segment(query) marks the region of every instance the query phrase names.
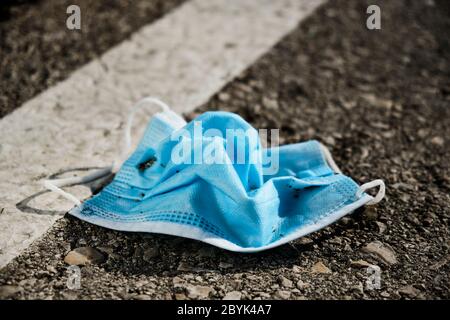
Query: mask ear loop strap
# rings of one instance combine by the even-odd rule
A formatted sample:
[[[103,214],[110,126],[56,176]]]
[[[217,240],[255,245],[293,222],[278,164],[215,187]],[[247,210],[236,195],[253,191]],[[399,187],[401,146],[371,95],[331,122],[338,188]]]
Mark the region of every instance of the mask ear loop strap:
[[[55,179],[44,180],[43,183],[46,188],[58,194],[71,201],[76,205],[80,205],[81,201],[73,195],[63,190],[61,187],[72,185],[76,185],[83,184],[96,180],[107,175],[111,172],[112,167],[111,166],[103,168],[96,171],[91,174],[81,177],[71,177],[67,178]]]
[[[122,152],[117,156],[112,165],[98,170],[88,175],[81,177],[73,177],[57,179],[49,179],[43,181],[45,188],[62,196],[73,203],[78,206],[82,203],[80,200],[70,193],[63,190],[62,187],[83,184],[94,181],[110,174],[117,172],[126,156],[131,148],[131,130],[135,114],[139,110],[145,105],[152,104],[159,106],[165,111],[170,111],[170,107],[158,99],[151,97],[146,97],[133,106],[128,116],[124,132],[124,136]]]
[[[385,186],[384,181],[380,179],[377,179],[360,186],[356,194],[356,197],[359,198],[361,197],[363,193],[369,189],[376,187],[379,187],[379,191],[375,197],[366,203],[366,205],[373,205],[378,203],[384,198],[385,194]],[[336,173],[342,174],[342,172],[334,160],[328,148],[320,142],[320,146],[325,159],[328,164],[332,170]]]
[[[375,197],[366,203],[366,205],[373,205],[378,203],[384,198],[385,194],[385,186],[384,181],[380,179],[377,179],[370,182],[361,185],[356,193],[356,198],[361,198],[362,194],[366,191],[370,189],[375,187],[379,187],[379,190]]]

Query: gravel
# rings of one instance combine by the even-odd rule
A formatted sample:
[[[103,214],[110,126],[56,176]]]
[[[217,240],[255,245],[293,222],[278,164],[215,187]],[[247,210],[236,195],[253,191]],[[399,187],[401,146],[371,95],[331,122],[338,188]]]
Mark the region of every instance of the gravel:
[[[388,245],[386,245],[379,241],[375,241],[368,244],[364,247],[363,246],[362,251],[371,255],[381,262],[390,265],[396,264],[397,260],[396,255],[393,249]]]
[[[70,265],[76,265],[81,266],[79,265],[98,264],[102,263],[106,260],[103,254],[94,248],[88,247],[79,247],[69,252],[64,259],[64,263],[65,262]],[[54,273],[56,273],[56,269],[52,266],[49,266]]]
[[[450,238],[449,234],[450,190],[449,158],[450,114],[449,43],[446,35],[450,32],[448,9],[445,1],[343,1],[331,1],[206,104],[186,117],[190,118],[206,110],[225,110],[237,112],[258,128],[281,128],[281,143],[291,143],[314,138],[328,145],[343,171],[361,183],[382,177],[387,184],[386,199],[374,207],[363,209],[320,231],[281,247],[255,254],[231,253],[196,241],[164,235],[119,232],[88,224],[66,215],[43,237],[0,272],[0,292],[8,298],[23,299],[223,299],[232,296],[248,299],[450,299]],[[66,283],[68,274],[64,256],[81,245],[96,248],[106,256],[105,263],[84,265],[81,269],[81,290],[68,290]],[[374,2],[382,8],[382,30],[368,31],[365,27],[365,8]],[[368,276],[366,265],[379,266],[381,285],[378,289],[367,286]]]

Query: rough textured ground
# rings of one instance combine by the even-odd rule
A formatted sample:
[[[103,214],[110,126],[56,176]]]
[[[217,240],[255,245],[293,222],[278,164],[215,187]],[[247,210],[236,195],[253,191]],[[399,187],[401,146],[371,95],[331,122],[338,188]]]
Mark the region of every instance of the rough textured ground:
[[[196,112],[219,109],[237,112],[258,128],[281,128],[282,144],[314,138],[322,141],[331,148],[336,161],[345,172],[361,183],[377,178],[384,178],[388,188],[385,200],[376,206],[359,211],[330,227],[284,246],[259,254],[240,254],[228,252],[194,241],[170,236],[116,232],[85,223],[68,216],[63,218],[40,240],[1,271],[0,280],[3,297],[23,299],[62,299],[81,298],[146,299],[223,298],[227,293],[241,299],[305,299],[328,298],[349,299],[450,298],[450,245],[449,226],[450,204],[450,172],[448,167],[450,126],[450,65],[448,34],[450,30],[448,8],[445,1],[377,1],[382,9],[382,31],[368,31],[365,27],[365,10],[369,1],[334,1],[322,8],[268,54]],[[85,246],[96,248],[103,256],[99,263],[82,267],[81,290],[69,290],[66,285],[68,275],[64,258],[70,250]],[[368,273],[359,259],[381,267],[381,290],[368,290],[365,285]],[[366,253],[364,247],[377,240],[385,246],[384,258]]]
[[[103,0],[25,1],[9,0],[0,2],[0,118],[40,92],[64,79],[72,72],[91,60],[96,58],[108,49],[122,41],[139,28],[158,18],[185,0],[140,0],[136,1],[124,0],[107,1]],[[81,30],[70,30],[66,28],[67,7],[74,4],[79,5],[81,12]]]

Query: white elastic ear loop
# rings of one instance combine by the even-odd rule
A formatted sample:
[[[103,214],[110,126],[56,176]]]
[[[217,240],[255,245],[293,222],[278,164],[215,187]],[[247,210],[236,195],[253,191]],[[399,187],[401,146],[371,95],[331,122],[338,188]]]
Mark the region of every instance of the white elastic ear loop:
[[[128,116],[126,124],[124,131],[124,136],[122,150],[120,154],[116,158],[113,163],[112,170],[113,172],[117,172],[122,164],[123,160],[128,154],[130,150],[132,145],[131,140],[131,131],[133,124],[134,118],[137,111],[146,106],[152,105],[156,105],[162,108],[163,112],[170,112],[171,110],[169,106],[160,100],[156,98],[152,97],[147,97],[142,99],[137,103],[133,106]]]
[[[379,187],[379,191],[375,197],[366,203],[366,205],[373,205],[378,203],[384,198],[385,194],[385,186],[384,181],[380,179],[377,179],[360,186],[356,194],[356,197],[359,198],[361,197],[363,192],[374,187]],[[342,172],[335,162],[328,148],[324,145],[320,143],[321,148],[325,159],[334,172],[342,174]]]
[[[151,104],[159,106],[166,112],[171,110],[169,106],[157,98],[151,97],[147,97],[142,99],[134,105],[129,114],[125,128],[122,152],[116,157],[111,166],[97,170],[91,174],[83,177],[75,177],[45,180],[43,183],[46,188],[58,194],[71,201],[77,206],[81,205],[81,201],[71,194],[61,189],[61,187],[72,185],[82,184],[90,182],[118,171],[124,159],[127,155],[131,147],[131,130],[135,113],[144,106]]]
[[[81,177],[71,177],[67,178],[55,179],[44,180],[43,183],[46,188],[58,194],[71,201],[76,205],[80,205],[81,201],[71,194],[61,189],[61,187],[72,185],[84,184],[98,179],[107,175],[111,173],[112,166],[103,168],[96,171],[91,174]]]
[[[366,203],[366,205],[373,205],[378,203],[384,198],[385,194],[385,186],[384,181],[380,179],[377,179],[370,182],[361,185],[356,193],[356,197],[359,198],[361,197],[363,193],[367,190],[375,187],[379,187],[379,190],[375,197]]]
[[[321,149],[326,161],[333,171],[336,173],[342,174],[342,172],[334,160],[329,150],[326,146],[321,143],[320,144]]]

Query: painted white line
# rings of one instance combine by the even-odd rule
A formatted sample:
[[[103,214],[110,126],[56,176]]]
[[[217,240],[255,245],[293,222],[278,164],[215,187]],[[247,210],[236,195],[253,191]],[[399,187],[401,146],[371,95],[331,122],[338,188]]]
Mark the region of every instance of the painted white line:
[[[179,112],[186,112],[208,101],[210,97],[267,51],[325,0],[191,0],[156,22],[141,29],[128,40],[111,49],[98,60],[93,61],[72,74],[69,78],[32,99],[0,121],[0,268],[6,264],[48,229],[61,214],[70,209],[71,204],[52,193],[42,193],[24,204],[23,200],[43,190],[41,183],[42,179],[61,170],[72,168],[109,165],[118,149],[119,128],[129,107],[140,98],[149,95],[158,96]],[[90,192],[83,187],[74,187],[69,190],[80,197],[86,197]],[[15,204],[22,202],[19,210]]]

